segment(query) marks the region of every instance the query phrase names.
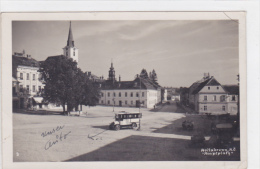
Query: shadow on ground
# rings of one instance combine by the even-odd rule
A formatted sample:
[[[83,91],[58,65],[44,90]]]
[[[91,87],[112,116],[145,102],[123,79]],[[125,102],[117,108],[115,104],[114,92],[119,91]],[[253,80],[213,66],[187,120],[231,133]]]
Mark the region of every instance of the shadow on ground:
[[[212,135],[211,128],[211,124],[214,123],[227,123],[233,120],[234,121],[236,117],[237,116],[230,116],[230,118],[229,120],[223,119],[210,119],[206,117],[208,116],[198,115],[185,115],[187,116],[173,121],[168,125],[164,127],[160,128],[152,128],[156,130],[152,131],[155,133],[174,134],[180,135],[191,136],[197,134],[201,134],[205,136],[210,136]],[[187,120],[192,121],[193,121],[194,126],[193,130],[184,130],[182,126],[183,121]]]
[[[18,109],[14,109],[13,112],[18,114],[22,114],[35,115],[64,115],[62,111],[57,111],[41,110],[36,110],[38,111],[34,110],[30,110]]]
[[[234,143],[231,148],[236,150],[230,155],[204,155],[201,150],[202,146],[192,145],[191,144],[190,140],[186,140],[169,138],[165,138],[142,136],[137,136],[133,135],[117,141],[107,145],[89,153],[77,156],[65,161],[240,161],[240,155],[239,142]],[[216,148],[208,140],[202,148]]]

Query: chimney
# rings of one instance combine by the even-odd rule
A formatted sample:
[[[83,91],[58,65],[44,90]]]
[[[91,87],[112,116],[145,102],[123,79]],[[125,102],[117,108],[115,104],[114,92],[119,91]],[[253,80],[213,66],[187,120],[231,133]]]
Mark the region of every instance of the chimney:
[[[119,74],[119,83],[121,80],[121,76]]]
[[[208,79],[210,76],[210,74],[208,73],[204,73],[204,75],[203,79]]]

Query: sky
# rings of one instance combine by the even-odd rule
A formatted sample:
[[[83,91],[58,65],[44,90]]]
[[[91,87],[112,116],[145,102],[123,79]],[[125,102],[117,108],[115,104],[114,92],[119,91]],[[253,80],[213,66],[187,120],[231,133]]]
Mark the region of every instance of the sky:
[[[89,71],[98,76],[108,77],[108,72],[112,59],[116,74],[116,78],[120,75],[122,81],[133,80],[136,75],[140,73],[143,68],[147,70],[148,73],[154,69],[157,73],[159,85],[166,87],[189,87],[193,83],[203,78],[203,73],[209,73],[213,76],[222,84],[237,84],[237,76],[239,72],[238,33],[238,23],[232,20],[211,20],[205,21],[195,20],[191,21],[173,20],[161,20],[133,21],[129,20],[115,21],[106,21],[72,21],[72,29],[75,45],[79,50],[79,67],[84,71]],[[23,50],[33,58],[39,61],[45,60],[49,56],[53,56],[63,54],[62,48],[66,47],[69,29],[69,21],[13,21],[12,26],[12,48],[13,52],[22,52]]]

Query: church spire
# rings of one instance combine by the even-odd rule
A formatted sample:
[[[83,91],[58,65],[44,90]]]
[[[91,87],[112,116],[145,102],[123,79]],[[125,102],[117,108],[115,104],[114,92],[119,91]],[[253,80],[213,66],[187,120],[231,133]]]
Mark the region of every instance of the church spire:
[[[111,59],[111,66],[109,72],[109,78],[108,79],[114,83],[115,81],[115,71],[113,66],[113,62]]]
[[[68,36],[67,44],[63,49],[64,56],[68,57],[66,58],[71,58],[78,63],[78,50],[75,46],[73,37],[72,30],[71,22],[70,20],[70,24]]]
[[[71,22],[70,20],[70,25],[68,37],[67,44],[67,46],[72,47],[74,47],[74,41],[71,27]]]

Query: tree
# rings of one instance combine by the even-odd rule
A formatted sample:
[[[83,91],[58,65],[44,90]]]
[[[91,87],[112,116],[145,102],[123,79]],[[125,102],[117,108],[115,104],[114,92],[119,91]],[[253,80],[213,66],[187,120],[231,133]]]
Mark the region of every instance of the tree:
[[[40,66],[40,71],[42,75],[42,77],[45,83],[44,94],[43,96],[46,101],[53,103],[59,103],[63,106],[63,110],[65,113],[65,105],[67,105],[67,110],[70,111],[75,103],[75,96],[74,91],[76,87],[75,77],[78,70],[77,65],[77,63],[72,61],[72,59],[69,59],[64,56],[60,55],[61,56],[51,57],[47,58]]]
[[[155,84],[159,84],[157,82],[158,80],[157,75],[154,69],[153,69],[151,73],[150,71],[150,77],[149,77]]]
[[[75,109],[78,110],[78,106],[86,105],[91,106],[95,106],[99,100],[100,95],[100,91],[99,90],[93,83],[87,74],[88,73],[83,73],[79,68],[79,71],[77,73],[76,79],[78,87],[75,89],[75,93],[77,93],[75,97]]]
[[[40,71],[45,84],[44,92],[43,96],[44,100],[53,103],[58,103],[63,106],[63,110],[65,113],[65,107],[67,104],[67,111],[71,111],[74,107],[76,111],[80,105],[95,105],[99,98],[99,92],[97,88],[93,86],[92,81],[89,80],[87,74],[82,72],[81,69],[77,68],[77,63],[71,59],[61,55],[61,56],[50,57],[43,62],[40,67]]]
[[[141,74],[140,72],[140,77],[145,79],[148,78],[148,74],[146,70],[147,69],[142,69]]]

